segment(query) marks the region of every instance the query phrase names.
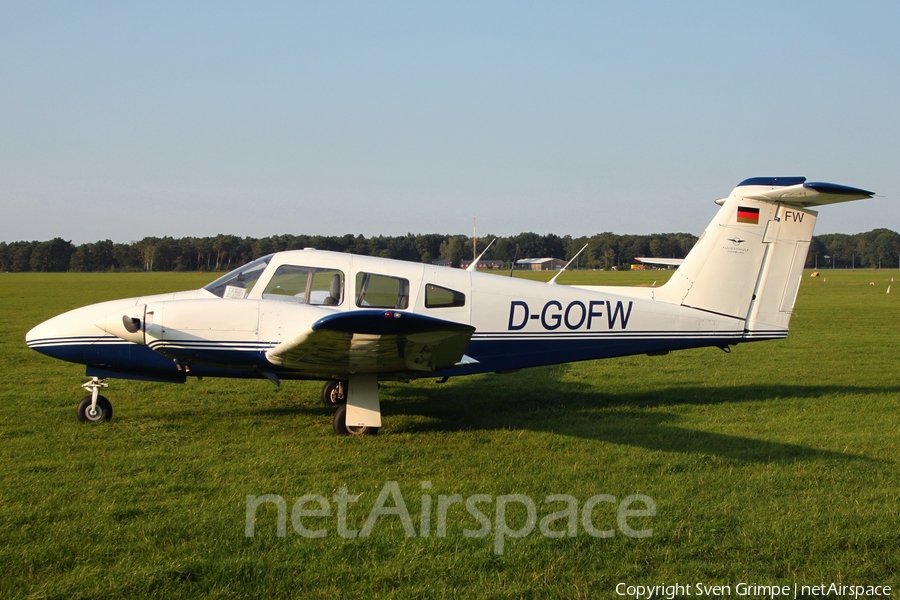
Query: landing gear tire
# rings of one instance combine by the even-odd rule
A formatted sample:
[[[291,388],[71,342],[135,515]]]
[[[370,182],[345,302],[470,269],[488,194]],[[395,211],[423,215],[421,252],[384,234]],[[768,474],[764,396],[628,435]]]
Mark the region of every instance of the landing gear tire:
[[[379,428],[367,426],[346,426],[346,404],[339,404],[333,419],[333,424],[334,432],[338,435],[353,435],[357,436],[364,435],[377,435]]]
[[[324,386],[322,392],[322,401],[325,406],[331,408],[342,404],[346,404],[346,400],[347,382],[339,380],[329,380]]]
[[[85,423],[92,423],[105,421],[109,421],[112,417],[112,407],[107,398],[101,395],[97,396],[96,408],[94,412],[91,412],[92,396],[88,395],[81,400],[77,407],[77,417],[80,422]]]

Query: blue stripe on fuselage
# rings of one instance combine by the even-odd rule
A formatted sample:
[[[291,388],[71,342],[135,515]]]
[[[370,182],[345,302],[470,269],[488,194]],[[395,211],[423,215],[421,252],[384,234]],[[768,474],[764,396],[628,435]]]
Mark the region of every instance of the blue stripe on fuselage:
[[[183,379],[183,373],[177,369],[177,361],[192,362],[191,375],[218,377],[255,377],[260,375],[254,370],[258,367],[273,369],[265,358],[264,351],[252,350],[219,349],[201,352],[195,351],[187,352],[193,357],[202,358],[211,365],[230,365],[226,366],[205,366],[187,358],[166,356],[153,350],[148,346],[131,343],[118,338],[90,337],[73,337],[37,340],[30,342],[29,347],[45,355],[70,362],[88,365],[88,376],[95,376],[172,381]]]
[[[699,336],[694,338],[686,337],[682,334],[678,337],[636,337],[609,339],[544,338],[540,339],[473,339],[466,351],[466,355],[480,362],[474,364],[461,366],[439,372],[438,376],[451,376],[510,370],[555,364],[676,350],[711,346],[716,347],[736,344],[742,341],[739,335],[723,335],[716,337]]]
[[[434,373],[410,373],[412,377],[433,376],[456,376],[510,370],[555,364],[702,347],[722,347],[743,342],[783,337],[786,331],[754,332],[759,337],[748,337],[744,332],[696,334],[690,338],[679,332],[643,332],[588,335],[567,334],[551,336],[543,332],[538,334],[501,332],[478,334],[470,341],[465,354],[479,362]],[[148,374],[157,374],[166,381],[182,376],[176,365],[178,361],[191,363],[191,375],[214,377],[260,377],[257,368],[276,373],[280,379],[304,379],[304,374],[276,367],[265,359],[265,349],[276,343],[224,342],[185,342],[155,343],[158,352],[145,345],[116,342],[108,338],[59,338],[55,340],[38,340],[28,345],[34,349],[55,358],[88,365],[88,371],[105,372],[109,377],[146,378]]]
[[[228,368],[255,368],[259,367],[272,368],[265,355],[266,350],[277,344],[273,343],[237,342],[182,341],[158,341],[150,343],[150,348],[154,353],[158,353],[170,358],[188,362]]]

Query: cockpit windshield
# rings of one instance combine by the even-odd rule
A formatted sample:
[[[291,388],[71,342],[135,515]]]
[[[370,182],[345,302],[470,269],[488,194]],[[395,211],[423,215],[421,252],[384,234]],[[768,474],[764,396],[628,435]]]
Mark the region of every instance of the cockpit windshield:
[[[204,287],[204,289],[222,298],[246,298],[274,255],[271,254],[255,260],[226,274]]]

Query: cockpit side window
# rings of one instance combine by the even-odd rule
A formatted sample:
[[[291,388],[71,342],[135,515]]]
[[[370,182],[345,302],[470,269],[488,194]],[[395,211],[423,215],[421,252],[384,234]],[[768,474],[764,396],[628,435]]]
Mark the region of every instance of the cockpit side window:
[[[204,289],[222,298],[246,298],[272,258],[271,254],[255,260],[226,274],[207,285]]]
[[[344,279],[344,274],[339,270],[296,265],[283,265],[278,268],[262,294],[262,299],[275,299],[315,305],[336,306],[341,304],[343,299]]]
[[[406,309],[409,305],[409,283],[407,279],[383,275],[361,272],[356,275],[356,305],[365,308],[383,308]]]
[[[466,299],[464,293],[432,284],[427,284],[425,290],[425,308],[432,308],[461,307],[465,306]]]

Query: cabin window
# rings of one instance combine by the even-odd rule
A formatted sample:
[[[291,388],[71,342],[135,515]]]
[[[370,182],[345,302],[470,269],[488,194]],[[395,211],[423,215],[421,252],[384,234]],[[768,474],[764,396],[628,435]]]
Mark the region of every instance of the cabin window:
[[[314,305],[335,306],[340,305],[343,299],[344,277],[343,272],[333,269],[319,268],[295,265],[283,265],[278,268],[262,294],[263,299],[284,300]]]
[[[409,304],[409,281],[406,279],[376,274],[360,272],[356,277],[356,305],[365,308],[383,308],[406,309]]]
[[[222,298],[246,298],[274,255],[268,255],[253,261],[226,274],[207,285],[204,289]]]
[[[465,306],[465,294],[457,291],[432,284],[427,284],[425,291],[425,308],[460,307]]]

